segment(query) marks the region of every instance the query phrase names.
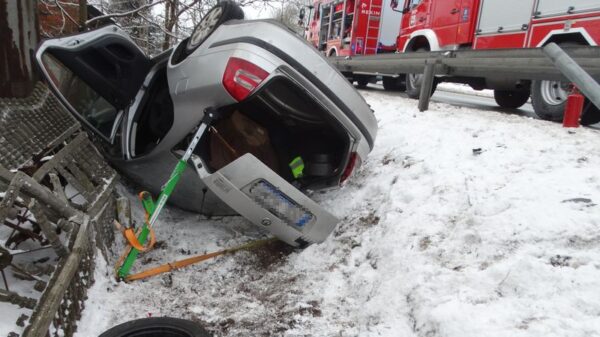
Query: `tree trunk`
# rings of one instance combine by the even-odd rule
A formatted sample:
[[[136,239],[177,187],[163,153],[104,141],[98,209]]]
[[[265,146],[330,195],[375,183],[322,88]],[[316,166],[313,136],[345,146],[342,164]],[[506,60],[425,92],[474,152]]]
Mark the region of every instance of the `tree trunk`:
[[[87,0],[79,0],[79,19],[80,31],[85,31],[87,27],[86,26],[86,22],[88,18],[87,7]]]
[[[34,86],[37,76],[34,67],[33,52],[37,45],[39,38],[39,34],[36,3],[37,5],[37,0],[0,0],[0,97],[24,97],[30,94]]]

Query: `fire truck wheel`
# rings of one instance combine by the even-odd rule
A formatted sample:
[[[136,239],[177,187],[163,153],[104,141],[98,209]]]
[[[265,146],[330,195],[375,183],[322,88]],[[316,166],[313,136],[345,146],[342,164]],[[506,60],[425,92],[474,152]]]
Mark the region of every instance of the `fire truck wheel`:
[[[232,1],[222,1],[213,7],[202,19],[194,29],[193,33],[185,43],[186,45],[186,53],[189,55],[201,45],[220,25],[227,21],[235,19],[244,20],[244,13],[240,6]]]
[[[533,81],[531,98],[534,111],[539,118],[550,121],[561,122],[563,119],[565,107],[569,93],[568,92],[569,83],[565,82],[551,81]],[[593,104],[590,100],[586,98],[580,121],[581,125],[590,125],[600,122],[600,109]]]
[[[197,323],[187,320],[165,317],[157,317],[155,318],[148,318],[135,320],[118,325],[101,334],[100,337],[128,337],[132,336],[141,337],[154,337],[158,336],[181,337],[211,337],[210,333]]]
[[[401,91],[401,92],[406,90],[405,77],[405,76],[400,75],[402,76],[394,78],[392,77],[383,77],[383,86],[386,91]]]
[[[505,108],[509,108],[514,109],[519,108],[525,104],[529,99],[530,95],[530,91],[523,91],[501,90],[494,90],[494,96],[495,100],[500,107]]]
[[[406,74],[406,79],[405,84],[406,88],[406,92],[409,98],[418,99],[420,95],[421,90],[421,86],[423,79],[423,74]],[[438,83],[438,79],[434,79],[431,95],[435,93]]]
[[[370,81],[370,78],[367,76],[358,76],[356,77],[355,78],[357,83],[357,87],[361,89],[365,89]]]
[[[585,126],[595,124],[600,122],[600,109],[593,104],[589,99],[586,99],[584,105],[581,118],[580,121],[581,125]]]
[[[559,122],[562,121],[568,94],[568,89],[569,83],[556,81],[541,81],[537,80],[532,82],[531,89],[531,98],[534,111],[539,118],[546,120]]]

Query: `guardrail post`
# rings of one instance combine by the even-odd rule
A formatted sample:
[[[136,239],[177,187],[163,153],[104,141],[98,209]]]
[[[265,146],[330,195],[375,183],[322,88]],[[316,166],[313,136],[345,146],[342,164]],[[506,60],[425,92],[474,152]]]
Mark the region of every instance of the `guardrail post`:
[[[418,107],[421,112],[428,110],[431,95],[435,78],[435,72],[436,60],[426,60],[425,70],[424,71],[420,94]]]
[[[556,43],[550,43],[543,49],[545,53],[559,70],[572,82],[576,84],[579,89],[596,107],[600,107],[600,85],[578,64],[563,50]]]

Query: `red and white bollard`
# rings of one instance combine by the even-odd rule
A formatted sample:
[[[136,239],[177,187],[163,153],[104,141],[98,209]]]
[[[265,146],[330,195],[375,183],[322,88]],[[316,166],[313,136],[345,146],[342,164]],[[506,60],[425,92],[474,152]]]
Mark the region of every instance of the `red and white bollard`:
[[[577,87],[573,86],[571,93],[568,97],[565,109],[563,121],[563,127],[568,128],[578,128],[580,125],[580,118],[583,110],[585,98],[579,91]]]

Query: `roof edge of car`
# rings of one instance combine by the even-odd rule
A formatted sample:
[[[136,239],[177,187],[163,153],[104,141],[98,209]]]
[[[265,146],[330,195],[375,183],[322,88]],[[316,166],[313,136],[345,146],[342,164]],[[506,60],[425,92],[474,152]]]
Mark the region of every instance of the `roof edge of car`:
[[[214,48],[226,45],[241,43],[246,43],[258,46],[272,53],[289,64],[307,78],[320,90],[335,104],[339,107],[342,111],[357,127],[361,132],[369,145],[370,150],[373,150],[374,144],[373,138],[367,128],[344,102],[330,89],[311,72],[289,55],[280,49],[260,39],[252,37],[242,37],[216,42],[210,45],[209,48]]]

